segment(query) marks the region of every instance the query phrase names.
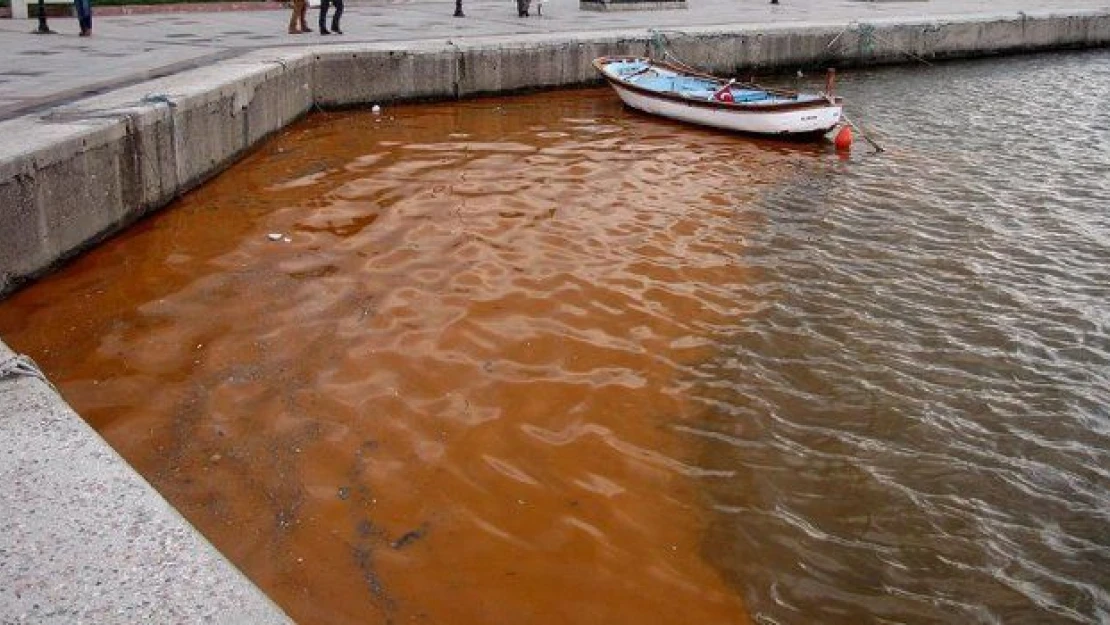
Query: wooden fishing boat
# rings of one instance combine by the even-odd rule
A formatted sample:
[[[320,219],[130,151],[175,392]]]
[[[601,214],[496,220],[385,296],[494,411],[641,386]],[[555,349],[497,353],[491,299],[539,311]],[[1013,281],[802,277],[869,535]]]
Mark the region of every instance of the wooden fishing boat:
[[[634,109],[672,119],[736,132],[803,138],[818,138],[836,127],[842,120],[842,101],[830,93],[798,93],[728,80],[702,73],[680,64],[639,57],[601,57],[593,61],[594,66],[614,89],[625,104]],[[831,74],[827,90],[832,91]]]

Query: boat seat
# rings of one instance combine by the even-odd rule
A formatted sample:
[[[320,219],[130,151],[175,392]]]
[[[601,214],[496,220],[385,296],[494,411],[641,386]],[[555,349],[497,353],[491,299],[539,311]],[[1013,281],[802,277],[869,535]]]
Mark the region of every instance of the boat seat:
[[[769,99],[769,94],[765,91],[745,89],[732,89],[732,94],[735,102],[755,102]]]
[[[615,74],[623,78],[639,73],[649,68],[649,64],[642,62],[629,62],[627,63],[615,63],[609,66]]]
[[[646,76],[641,79],[632,79],[633,83],[646,89],[657,91],[673,91],[675,88],[675,81],[674,77],[662,76]]]
[[[682,96],[694,99],[702,99],[707,100],[713,97],[715,92],[711,90],[686,90],[679,92]]]

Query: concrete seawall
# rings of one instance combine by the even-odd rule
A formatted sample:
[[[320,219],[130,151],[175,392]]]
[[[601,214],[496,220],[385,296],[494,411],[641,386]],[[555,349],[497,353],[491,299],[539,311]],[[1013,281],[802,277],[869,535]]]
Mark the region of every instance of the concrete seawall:
[[[0,124],[0,298],[219,173],[256,144],[316,107],[340,107],[409,100],[447,100],[480,95],[598,83],[590,60],[606,54],[650,54],[659,37],[683,61],[726,75],[834,65],[844,67],[899,63],[915,56],[930,60],[1110,45],[1110,11],[1020,14],[972,18],[687,28],[658,35],[645,31],[467,38],[460,42],[438,41],[256,50],[218,64],[135,85]],[[40,380],[0,375],[0,475],[6,483],[0,502],[0,622],[284,622],[286,617],[214,550]],[[0,342],[0,365],[14,355]]]

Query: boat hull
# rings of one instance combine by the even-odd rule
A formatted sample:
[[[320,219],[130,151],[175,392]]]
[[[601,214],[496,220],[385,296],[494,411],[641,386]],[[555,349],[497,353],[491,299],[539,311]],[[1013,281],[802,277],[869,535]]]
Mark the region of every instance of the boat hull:
[[[613,57],[595,60],[595,66],[627,106],[646,113],[684,122],[735,132],[764,135],[807,138],[821,136],[836,127],[842,119],[842,108],[839,99],[823,96],[794,94],[771,90],[764,93],[770,94],[760,103],[725,102],[712,97],[691,96],[689,91],[669,90],[653,90],[644,83],[638,84],[635,76],[644,72],[633,72],[629,78],[609,69],[609,63],[625,64],[638,63],[651,68],[660,68],[658,73],[716,88],[727,89],[734,83],[703,74],[684,73],[673,65],[636,58]]]
[[[779,111],[738,111],[715,107],[696,106],[634,91],[619,84],[610,83],[622,101],[628,106],[643,112],[679,121],[731,131],[753,134],[806,137],[823,135],[837,126],[841,119],[842,107],[836,106]]]

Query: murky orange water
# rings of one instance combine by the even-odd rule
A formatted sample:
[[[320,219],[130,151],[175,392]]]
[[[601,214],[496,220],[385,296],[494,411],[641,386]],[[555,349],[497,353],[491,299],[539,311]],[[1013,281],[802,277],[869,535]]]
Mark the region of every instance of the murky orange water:
[[[380,119],[366,113],[318,115],[288,130],[219,178],[0,307],[0,333],[13,348],[37,358],[75,408],[211,540],[301,623],[744,623],[743,603],[699,554],[707,516],[700,487],[732,472],[695,464],[699,454],[673,428],[707,409],[683,400],[697,364],[713,355],[713,337],[746,314],[750,303],[738,295],[748,276],[735,260],[753,224],[737,209],[820,148],[761,144],[635,117],[606,92],[591,91],[393,109]]]
[[[645,118],[624,109],[602,90],[386,110],[388,115],[321,115],[297,125],[207,187],[0,305],[0,336],[39,361],[71,402],[215,543],[302,623],[734,623],[821,624],[996,622],[1103,623],[1110,612],[1110,273],[1110,155],[1105,93],[1110,81],[1107,51],[848,73],[839,84],[852,110],[888,149],[877,157],[859,143],[846,161],[825,147],[760,143]],[[1068,93],[1070,115],[1058,115],[1060,93]]]

